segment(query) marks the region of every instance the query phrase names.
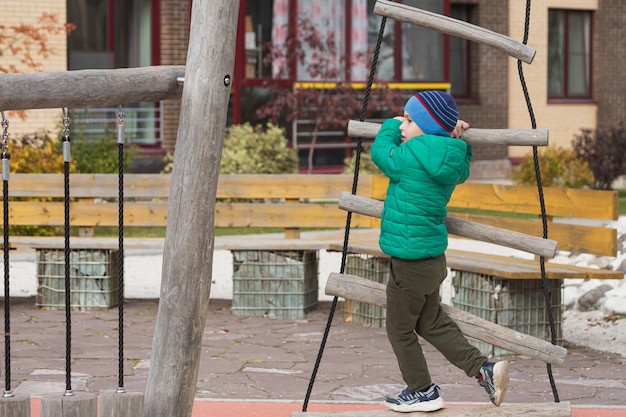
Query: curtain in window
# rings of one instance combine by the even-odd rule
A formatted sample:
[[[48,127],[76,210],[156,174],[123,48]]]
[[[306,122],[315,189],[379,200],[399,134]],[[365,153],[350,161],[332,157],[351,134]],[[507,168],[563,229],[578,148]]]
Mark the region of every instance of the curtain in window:
[[[273,46],[278,51],[274,55],[272,61],[272,78],[288,78],[289,74],[287,57],[288,22],[289,24],[289,0],[274,0],[273,9],[272,36],[272,42]]]
[[[314,0],[316,1],[298,2],[298,33],[301,49],[304,54],[304,59],[302,63],[298,62],[297,78],[304,81],[321,80],[328,81],[345,80],[345,69],[346,63],[344,59],[346,42],[345,35],[345,0]]]
[[[352,26],[351,35],[351,45],[352,49],[351,58],[351,77],[353,81],[363,81],[367,80],[369,74],[368,63],[368,8],[368,4],[367,0],[352,0],[351,22]]]
[[[591,41],[591,13],[585,11],[549,10],[548,43],[548,97],[590,97],[591,93],[590,89]]]
[[[316,0],[314,1],[299,1],[297,13],[297,31],[300,42],[299,48],[304,55],[303,62],[298,62],[297,79],[303,81],[321,80],[336,81],[346,79],[346,65],[351,64],[351,80],[365,81],[369,73],[367,56],[368,50],[368,0],[353,0],[351,8],[351,48],[350,63],[345,62],[346,44],[346,31],[345,0]],[[274,55],[272,62],[272,78],[289,78],[287,54],[289,15],[289,0],[273,0],[272,42],[278,53]]]
[[[548,44],[548,96],[562,96],[565,94],[564,87],[564,76],[565,72],[564,63],[564,38],[564,21],[564,11],[550,10],[549,15]]]
[[[392,20],[388,20],[386,24],[384,32],[378,59],[376,77],[378,80],[389,81],[395,79],[395,25]],[[368,0],[367,9],[370,13],[368,17],[368,27],[369,61],[371,62],[373,58],[373,54],[378,38],[382,17],[373,13],[376,0]]]

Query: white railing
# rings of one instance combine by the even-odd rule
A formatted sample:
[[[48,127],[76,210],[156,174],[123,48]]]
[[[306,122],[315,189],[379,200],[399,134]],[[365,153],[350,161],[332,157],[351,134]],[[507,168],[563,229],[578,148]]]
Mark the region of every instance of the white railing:
[[[125,130],[126,139],[131,143],[142,145],[153,145],[161,143],[162,133],[162,127],[160,107],[158,103],[141,103],[141,106],[124,106],[122,110],[124,114]],[[118,111],[118,107],[105,107],[103,108],[96,108],[70,109],[70,115],[73,126],[87,136],[100,136],[109,134],[113,135],[116,130],[116,126]]]

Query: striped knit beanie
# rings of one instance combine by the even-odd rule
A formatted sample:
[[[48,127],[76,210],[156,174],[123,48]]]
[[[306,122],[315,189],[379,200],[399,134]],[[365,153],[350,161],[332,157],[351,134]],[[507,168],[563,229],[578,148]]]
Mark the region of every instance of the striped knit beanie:
[[[422,91],[412,96],[407,102],[405,106],[405,110],[409,115],[412,120],[416,123],[425,134],[429,134],[449,137],[456,125],[458,118],[458,109],[454,99],[451,95],[437,90],[431,91]]]

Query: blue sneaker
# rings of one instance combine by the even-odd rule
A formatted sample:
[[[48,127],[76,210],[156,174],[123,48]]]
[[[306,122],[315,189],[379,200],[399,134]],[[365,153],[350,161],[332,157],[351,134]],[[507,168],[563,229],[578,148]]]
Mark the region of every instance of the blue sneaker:
[[[424,412],[436,411],[444,407],[445,403],[439,394],[440,387],[432,383],[427,392],[412,392],[407,388],[394,396],[389,396],[385,398],[384,403],[385,406],[394,411],[401,412],[413,412],[417,411]]]
[[[491,401],[495,406],[499,406],[503,401],[509,382],[509,377],[508,370],[509,364],[506,360],[499,362],[485,362],[481,368],[478,376],[477,377],[478,382],[487,392]]]

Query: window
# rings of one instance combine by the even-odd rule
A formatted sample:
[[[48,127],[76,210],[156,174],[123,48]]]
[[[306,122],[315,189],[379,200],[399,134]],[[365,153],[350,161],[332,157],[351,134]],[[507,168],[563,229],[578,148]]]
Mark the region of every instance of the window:
[[[292,125],[287,130],[293,146],[298,149],[301,168],[338,172],[343,169],[343,161],[357,145],[345,135],[345,117],[332,114],[334,120],[326,121],[316,115],[320,106],[318,98],[342,97],[341,108],[357,113],[361,103],[362,87],[368,79],[383,17],[374,13],[376,0],[243,0],[240,25],[245,26],[243,39],[238,38],[237,71],[246,75],[240,79],[240,88],[233,92],[233,123],[250,122],[257,123],[264,118],[256,111],[266,104],[298,103],[298,114],[286,110],[272,113],[282,115],[279,124]],[[400,108],[394,101],[401,98],[404,103],[408,89],[416,89],[416,84],[449,83],[450,37],[439,32],[393,19],[387,19],[378,58],[375,77],[375,84],[394,83],[402,84],[393,88],[376,90],[381,93],[370,107],[387,117],[391,108]],[[444,15],[450,11],[450,0],[396,0],[408,6]],[[458,52],[464,61],[469,59],[468,41],[458,43]],[[287,89],[301,95],[293,100],[280,92]],[[456,77],[465,80],[468,73],[465,63]],[[465,81],[458,87],[467,92],[469,82]]]
[[[445,81],[445,74],[444,70],[445,60],[445,53],[444,36],[440,32],[403,22],[401,27],[402,33],[402,65],[401,80],[407,82],[440,82]],[[410,7],[414,7],[439,14],[444,14],[444,1],[440,0],[404,0],[403,3]]]
[[[84,0],[67,0],[67,22],[74,23],[76,28],[68,37],[68,70],[93,69],[105,69],[114,68],[114,55],[109,34],[109,0],[94,0],[88,2]]]
[[[277,37],[286,41],[288,24],[289,8],[288,1],[258,0],[258,1],[246,1],[245,39],[246,65],[245,73],[247,78],[271,77],[271,67],[269,63],[264,64],[264,55],[269,53],[268,49],[270,44],[274,42],[273,37]],[[272,23],[274,20],[274,27]]]
[[[396,79],[395,60],[396,51],[395,50],[395,26],[392,20],[388,19],[386,23],[377,63],[376,75],[379,80],[388,81]],[[373,11],[376,0],[368,0],[367,11],[368,9],[368,50],[369,54],[368,59],[368,66],[373,60],[373,55],[378,38],[382,17],[373,13]]]
[[[471,44],[468,40],[458,37],[450,36],[450,72],[451,94],[456,97],[470,97],[472,92],[471,85],[471,69],[470,58]],[[473,13],[474,6],[465,4],[452,4],[450,10],[450,16],[459,20],[472,23]]]
[[[68,22],[76,24],[76,30],[68,36],[68,70],[95,69],[107,69],[148,66],[153,64],[152,48],[154,40],[152,24],[155,0],[67,0]],[[159,145],[161,136],[160,127],[160,103],[141,103],[125,103],[124,108],[127,138],[130,142],[146,146]],[[83,132],[88,135],[104,135],[115,130],[117,107],[106,108],[70,109],[72,118],[78,126],[84,126]]]
[[[296,2],[296,21],[291,21],[289,0],[246,1],[246,36],[245,40],[246,58],[246,78],[260,78],[289,79],[294,76],[291,67],[293,57],[298,56],[295,76],[298,81],[325,80],[344,80],[346,66],[346,0],[318,0],[314,2]],[[359,64],[365,69],[365,51],[367,47],[367,21],[366,0],[352,0],[353,29],[351,41],[353,53],[351,61],[356,70]],[[296,34],[300,42],[294,42]],[[295,24],[295,28],[291,31],[290,26]]]
[[[249,0],[245,2],[246,17],[245,26],[246,80],[269,78],[281,80],[314,81],[318,80],[363,82],[367,80],[382,17],[373,13],[376,0],[254,0]],[[418,26],[388,19],[379,56],[377,76],[379,80],[405,82],[447,82],[447,52],[446,37],[439,32]],[[445,13],[448,0],[402,0],[406,5],[440,14]]]
[[[346,79],[345,70],[347,66],[345,61],[346,31],[346,9],[345,0],[317,0],[313,2],[298,2],[298,15],[297,30],[303,59],[298,62],[297,79],[301,81],[311,81],[315,80],[328,81],[341,81]]]
[[[549,10],[548,45],[548,98],[591,98],[591,31],[592,21],[591,12],[575,10]]]

